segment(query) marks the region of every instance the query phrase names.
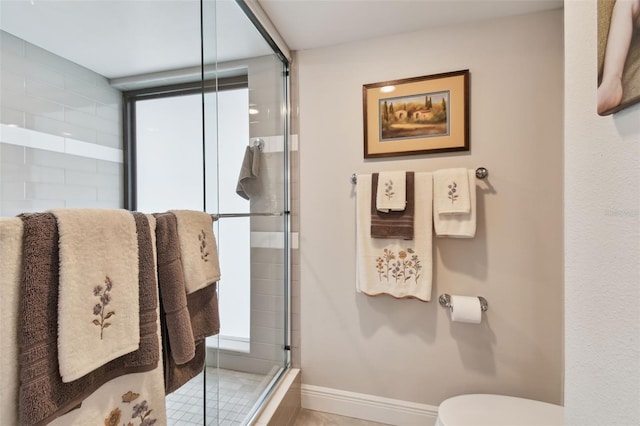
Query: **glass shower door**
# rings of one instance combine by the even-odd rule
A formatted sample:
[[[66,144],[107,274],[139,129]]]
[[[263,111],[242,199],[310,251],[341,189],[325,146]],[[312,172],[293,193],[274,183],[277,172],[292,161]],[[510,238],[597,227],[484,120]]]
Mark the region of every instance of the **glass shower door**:
[[[203,32],[203,57],[216,57],[216,64],[204,64],[204,70],[215,69],[219,90],[204,96],[205,136],[205,155],[208,166],[206,172],[207,211],[218,217],[215,228],[219,248],[222,276],[219,283],[219,296],[221,327],[220,334],[208,340],[207,370],[217,377],[217,394],[207,390],[207,413],[215,404],[220,424],[249,424],[273,385],[289,363],[288,318],[289,219],[286,66],[236,2],[215,2],[215,33]],[[243,55],[231,54],[247,39],[237,37],[237,31],[231,25],[238,18],[251,28],[251,40],[262,45],[259,54]],[[227,78],[245,79],[246,87],[224,90]],[[217,116],[217,126],[206,129],[208,116]]]

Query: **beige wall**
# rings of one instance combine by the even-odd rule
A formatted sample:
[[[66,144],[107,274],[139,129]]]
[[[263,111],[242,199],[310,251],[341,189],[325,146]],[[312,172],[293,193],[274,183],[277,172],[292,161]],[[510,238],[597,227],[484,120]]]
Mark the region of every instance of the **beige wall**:
[[[433,405],[452,395],[474,392],[496,392],[560,403],[562,398],[562,278],[563,14],[558,11],[450,27],[298,52],[300,111],[300,330],[303,385],[313,385]],[[478,230],[475,240],[434,239],[434,267],[432,301],[428,303],[384,297],[372,298],[355,292],[355,188],[349,181],[350,174],[399,169],[427,171],[450,167],[475,167],[481,165],[490,170],[488,182],[478,182]],[[363,161],[362,84],[469,68],[471,75],[471,152],[462,154],[430,155]],[[437,296],[442,293],[484,295],[490,307],[481,325],[451,323],[447,311],[437,304]]]
[[[565,209],[565,332],[566,336],[565,411],[566,425],[640,425],[640,103],[612,115],[600,118],[596,113],[596,2],[566,1],[565,6]]]

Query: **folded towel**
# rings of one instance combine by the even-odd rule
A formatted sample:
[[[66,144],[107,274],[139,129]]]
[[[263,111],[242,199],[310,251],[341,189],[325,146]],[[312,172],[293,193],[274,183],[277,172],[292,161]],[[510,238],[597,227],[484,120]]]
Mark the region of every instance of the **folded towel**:
[[[441,214],[468,214],[470,211],[470,196],[468,174],[468,170],[463,168],[456,168],[440,170],[434,172],[434,213]]]
[[[212,336],[218,334],[220,326],[219,318],[216,285],[211,285],[187,296],[188,302],[188,307],[195,345],[195,355],[190,361],[181,365],[177,365],[171,356],[165,357],[165,392],[168,394],[176,390],[197,375],[203,371],[206,354],[206,346],[205,341],[206,337]],[[164,345],[170,353],[170,341],[169,345]]]
[[[18,352],[18,335],[17,331],[20,288],[22,273],[22,249],[23,227],[21,218],[0,218],[0,324],[2,324],[0,331],[0,389],[0,409],[3,424],[12,425],[18,424],[18,405],[19,383]]]
[[[166,347],[170,348],[169,354],[176,364],[184,364],[193,358],[195,353],[195,347],[189,312],[187,308],[187,299],[178,233],[177,217],[172,213],[161,213],[156,215],[156,241],[158,261],[158,284],[160,289],[161,303],[161,320],[163,324],[163,333]]]
[[[71,382],[112,360],[139,348],[139,314],[138,251],[135,220],[130,212],[125,210],[89,209],[60,209],[51,211],[56,216],[59,233],[60,256],[59,325],[58,337],[60,373],[64,382]]]
[[[258,195],[261,190],[260,172],[261,154],[260,148],[256,146],[251,147],[247,146],[245,152],[238,179],[236,190],[237,194],[248,200],[252,197]]]
[[[466,214],[437,214],[434,207],[434,228],[437,237],[443,237],[474,238],[476,230],[476,197],[475,174],[474,169],[467,171],[467,180],[470,190],[470,212]]]
[[[406,208],[406,173],[402,171],[393,171],[389,172],[380,172],[377,186],[376,207],[380,212],[401,211]]]
[[[390,211],[386,213],[382,212],[376,208],[376,203],[378,188],[378,173],[373,173],[372,178],[371,205],[371,237],[376,238],[397,239],[412,240],[414,233],[414,172],[406,172],[406,208],[401,211]]]
[[[177,228],[180,245],[180,253],[184,276],[184,282],[187,294],[192,293],[219,280],[220,274],[219,261],[216,240],[213,231],[213,221],[211,215],[203,212],[187,210],[171,210],[177,220]]]
[[[431,173],[415,173],[415,208],[414,241],[375,239],[370,238],[370,205],[372,185],[371,175],[358,175],[357,200],[357,289],[365,294],[373,296],[381,294],[387,294],[397,298],[416,298],[423,301],[431,300],[432,274],[432,177]]]
[[[159,350],[157,314],[158,302],[152,237],[149,223],[144,220],[144,215],[135,215],[140,255],[140,284],[139,301],[141,322],[140,327],[140,348],[135,352],[124,355],[73,382],[64,383],[59,372],[57,336],[58,318],[58,235],[56,219],[51,213],[21,215],[24,225],[22,294],[18,327],[20,374],[21,379],[19,405],[20,425],[45,424],[71,410],[102,385],[115,378],[127,374],[151,371],[159,367]]]

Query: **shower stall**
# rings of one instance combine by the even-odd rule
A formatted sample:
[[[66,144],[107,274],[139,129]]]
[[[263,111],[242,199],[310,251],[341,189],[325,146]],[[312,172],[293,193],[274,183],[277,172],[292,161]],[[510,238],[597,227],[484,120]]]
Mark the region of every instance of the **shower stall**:
[[[182,209],[204,211],[213,216],[221,270],[218,293],[221,328],[218,335],[207,338],[206,365],[202,373],[166,398],[168,425],[250,425],[291,362],[290,312],[290,266],[292,243],[290,228],[289,51],[270,33],[268,22],[255,2],[242,0],[97,1],[93,2],[21,0],[1,3],[0,46],[2,50],[0,116],[3,177],[0,216],[14,216],[22,212],[60,208],[124,208],[145,212],[159,212]],[[249,165],[248,179],[241,182],[243,175]]]

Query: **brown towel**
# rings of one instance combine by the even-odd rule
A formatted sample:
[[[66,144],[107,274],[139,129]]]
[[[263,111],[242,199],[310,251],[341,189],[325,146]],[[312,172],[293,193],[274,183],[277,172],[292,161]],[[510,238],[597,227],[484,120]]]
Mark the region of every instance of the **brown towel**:
[[[205,339],[206,337],[218,334],[220,326],[219,317],[216,285],[215,283],[187,296],[188,302],[188,309],[190,314],[193,333],[195,341],[198,342]]]
[[[201,341],[195,345],[195,354],[192,360],[182,365],[177,365],[171,356],[167,356],[165,359],[165,394],[168,395],[177,390],[182,386],[198,375],[203,372],[205,363],[206,351],[205,341]],[[163,339],[163,343],[166,349],[166,344]]]
[[[216,284],[215,283],[187,296],[188,302],[188,307],[195,343],[195,355],[193,359],[186,363],[178,366],[170,355],[165,357],[165,392],[168,394],[176,390],[203,371],[206,354],[205,338],[214,335],[218,334],[220,325],[219,318]]]
[[[372,173],[371,202],[371,238],[395,239],[412,240],[414,232],[414,201],[415,197],[414,190],[414,172],[406,172],[406,208],[402,211],[390,211],[387,213],[381,212],[376,209],[376,201],[378,182],[378,173]]]
[[[192,330],[191,321],[187,307],[187,299],[177,226],[177,219],[173,213],[160,213],[154,215],[156,219],[156,239],[158,262],[158,284],[160,289],[161,303],[161,322],[163,326],[163,340],[168,340],[165,346],[171,349],[163,355],[171,357],[176,364],[184,364],[194,358],[195,352],[195,341]]]
[[[187,295],[185,285],[177,227],[176,215],[169,213],[154,214],[157,222],[156,229],[158,256],[158,273],[161,298],[161,321],[163,337],[163,358],[165,369],[165,391],[167,395],[176,390],[203,371],[206,354],[205,338],[219,333],[219,316],[216,283],[203,288]]]
[[[89,395],[106,382],[125,374],[150,371],[156,368],[159,357],[155,311],[158,305],[154,266],[153,250],[148,222],[143,215],[136,215],[136,228],[138,233],[140,282],[139,304],[140,308],[140,348],[136,351],[113,360],[76,381],[63,383],[59,373],[57,339],[58,313],[58,234],[56,218],[50,213],[21,215],[24,225],[23,248],[23,273],[18,330],[20,377],[21,381],[19,403],[20,425],[43,425],[64,414],[77,406]]]

